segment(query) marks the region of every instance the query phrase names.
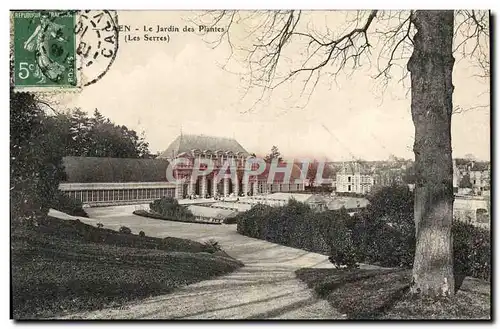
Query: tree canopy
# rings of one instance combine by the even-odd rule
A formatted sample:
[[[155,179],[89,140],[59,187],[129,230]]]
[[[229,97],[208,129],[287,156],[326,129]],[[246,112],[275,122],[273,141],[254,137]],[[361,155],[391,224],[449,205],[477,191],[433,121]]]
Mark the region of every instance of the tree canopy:
[[[96,109],[91,117],[79,109],[68,111],[54,115],[47,115],[41,107],[41,103],[35,95],[28,93],[15,93],[11,87],[10,94],[10,167],[11,218],[14,223],[30,223],[47,215],[49,209],[55,200],[60,181],[65,180],[65,175],[62,157],[67,156],[100,157],[135,158],[145,158],[152,157],[149,152],[148,145],[143,136],[139,136],[135,131],[113,123],[110,119],[106,118]]]
[[[80,109],[72,109],[56,115],[52,119],[60,128],[58,132],[60,141],[63,142],[65,150],[64,155],[69,156],[104,157],[131,158],[148,158],[152,156],[149,151],[149,145],[145,140],[143,136],[138,135],[136,131],[130,129],[123,125],[118,125],[102,115],[97,108],[91,117],[85,112]]]
[[[64,176],[62,163],[63,149],[59,140],[54,132],[60,132],[60,126],[55,125],[44,113],[40,108],[35,97],[28,93],[17,93],[10,89],[10,173],[11,219],[12,223],[30,223],[35,220],[46,215],[58,189],[59,182]]]
[[[272,162],[273,159],[277,159],[279,163],[280,161],[281,163],[282,159],[281,155],[277,146],[272,146],[270,153],[265,156],[264,160],[267,164],[268,163]]]

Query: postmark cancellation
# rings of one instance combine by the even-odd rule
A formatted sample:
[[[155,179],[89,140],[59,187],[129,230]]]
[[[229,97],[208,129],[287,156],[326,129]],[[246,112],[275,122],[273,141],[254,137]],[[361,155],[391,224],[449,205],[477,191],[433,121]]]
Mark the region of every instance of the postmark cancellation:
[[[11,51],[11,81],[16,91],[49,92],[78,91],[83,87],[95,83],[104,76],[109,69],[116,56],[118,48],[117,14],[104,10],[93,11],[89,10],[85,11],[58,10],[50,11],[45,10],[33,11],[11,11],[11,32],[12,36]]]

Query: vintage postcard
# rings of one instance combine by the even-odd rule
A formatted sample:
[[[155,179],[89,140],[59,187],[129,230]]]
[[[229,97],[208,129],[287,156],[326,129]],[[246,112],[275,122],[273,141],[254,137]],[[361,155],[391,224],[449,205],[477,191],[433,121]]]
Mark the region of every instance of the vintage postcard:
[[[212,10],[208,11],[116,10],[10,10],[10,154],[11,318],[17,320],[49,319],[268,320],[398,320],[402,319],[491,320],[491,297],[490,12],[483,10]]]

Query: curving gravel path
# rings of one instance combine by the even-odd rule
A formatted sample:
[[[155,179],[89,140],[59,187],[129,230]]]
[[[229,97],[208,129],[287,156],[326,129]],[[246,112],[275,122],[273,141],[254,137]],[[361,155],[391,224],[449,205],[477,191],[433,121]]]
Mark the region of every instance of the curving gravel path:
[[[118,206],[112,207],[86,209],[91,218],[79,218],[84,222],[91,224],[103,223],[106,228],[118,229],[121,225],[131,228],[133,233],[144,231],[147,235],[159,237],[171,236],[201,241],[215,239],[229,255],[246,263],[244,267],[230,274],[183,287],[170,294],[153,297],[128,304],[119,308],[113,308],[75,314],[64,317],[68,319],[341,319],[346,318],[334,309],[325,301],[317,298],[306,285],[295,277],[294,270],[304,267],[332,267],[326,256],[239,235],[236,231],[236,225],[203,225],[156,220],[133,215],[132,211],[145,206]],[[72,217],[52,210],[51,216],[70,219]]]

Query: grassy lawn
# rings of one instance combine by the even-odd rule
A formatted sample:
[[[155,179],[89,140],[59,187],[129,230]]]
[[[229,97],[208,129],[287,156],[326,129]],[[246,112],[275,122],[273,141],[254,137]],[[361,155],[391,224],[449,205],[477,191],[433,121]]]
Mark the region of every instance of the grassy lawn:
[[[335,308],[346,315],[346,319],[490,319],[490,286],[488,282],[472,278],[465,279],[453,299],[442,299],[438,301],[427,299],[413,299],[408,293],[411,274],[410,270],[388,269],[356,269],[352,270],[340,269],[319,269],[306,268],[296,271],[297,277],[303,281],[321,297],[327,300]]]
[[[97,228],[80,222],[48,218],[44,224],[34,228],[16,228],[11,233],[11,260],[12,298],[13,318],[18,319],[30,319],[56,316],[78,311],[98,309],[109,306],[117,306],[132,300],[167,293],[180,286],[208,279],[212,277],[230,272],[240,267],[242,263],[231,258],[214,254],[212,250],[203,244],[186,239],[141,237],[137,235],[119,233],[110,229]]]

